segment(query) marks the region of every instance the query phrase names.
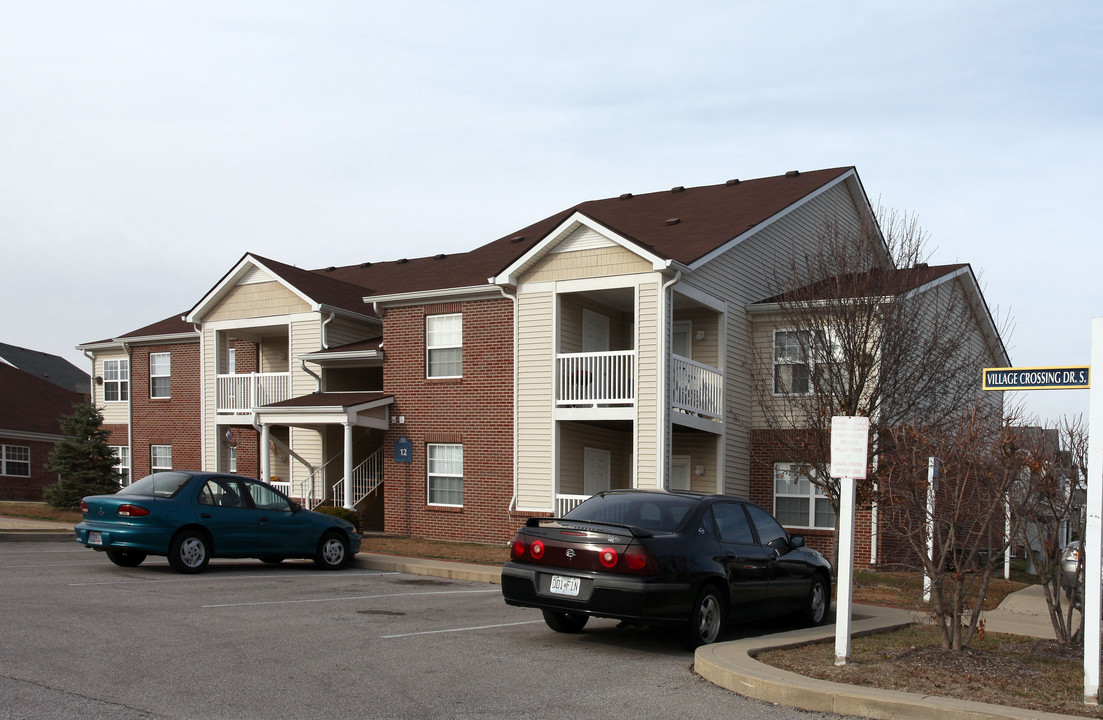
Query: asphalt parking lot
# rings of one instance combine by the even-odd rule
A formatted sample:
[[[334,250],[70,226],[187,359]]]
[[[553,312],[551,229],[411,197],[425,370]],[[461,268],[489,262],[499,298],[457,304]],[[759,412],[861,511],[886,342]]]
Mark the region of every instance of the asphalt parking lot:
[[[536,612],[504,605],[497,585],[373,571],[353,566],[342,572],[318,571],[308,561],[269,566],[253,561],[215,561],[199,576],[175,575],[162,558],[150,558],[139,569],[116,568],[105,556],[71,543],[0,543],[0,718],[299,718],[680,718],[833,718],[749,700],[712,685],[691,672],[693,658],[670,634],[619,630],[614,621],[592,621],[581,636],[551,633]]]

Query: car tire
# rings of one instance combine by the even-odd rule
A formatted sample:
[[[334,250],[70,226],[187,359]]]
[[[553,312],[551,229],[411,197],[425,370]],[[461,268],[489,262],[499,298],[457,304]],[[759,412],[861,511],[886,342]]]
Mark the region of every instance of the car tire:
[[[281,556],[266,556],[259,559],[266,564],[273,564],[273,565],[282,563],[285,558]]]
[[[550,610],[542,610],[543,618],[548,627],[557,632],[570,634],[579,633],[584,628],[589,618],[586,614],[552,611]]]
[[[804,606],[800,613],[800,619],[802,624],[809,627],[822,625],[826,619],[830,605],[830,593],[827,582],[818,572],[813,577]]]
[[[184,530],[176,535],[171,542],[168,557],[169,564],[175,571],[186,574],[194,574],[202,572],[208,564],[210,557],[210,542],[205,534],[197,530]]]
[[[111,562],[120,567],[137,567],[146,559],[147,553],[135,551],[128,551],[108,550],[106,553]]]
[[[726,608],[720,591],[714,585],[705,585],[700,591],[694,604],[686,627],[684,632],[683,643],[688,649],[694,649],[702,645],[710,644],[716,641],[724,627],[726,616]]]
[[[315,563],[319,568],[327,570],[339,570],[346,566],[351,558],[348,539],[340,532],[331,530],[324,533],[319,542],[317,551],[314,559]]]

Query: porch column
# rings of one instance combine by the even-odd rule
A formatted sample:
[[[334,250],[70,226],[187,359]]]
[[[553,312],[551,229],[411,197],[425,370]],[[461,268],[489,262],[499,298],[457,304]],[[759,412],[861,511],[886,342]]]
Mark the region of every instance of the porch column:
[[[344,493],[344,507],[350,510],[354,508],[352,495],[353,489],[353,482],[352,478],[353,468],[353,425],[347,421],[343,426],[344,428],[344,477],[343,481]]]
[[[268,425],[261,423],[260,449],[260,470],[261,480],[267,483],[271,481],[270,458],[270,429]]]

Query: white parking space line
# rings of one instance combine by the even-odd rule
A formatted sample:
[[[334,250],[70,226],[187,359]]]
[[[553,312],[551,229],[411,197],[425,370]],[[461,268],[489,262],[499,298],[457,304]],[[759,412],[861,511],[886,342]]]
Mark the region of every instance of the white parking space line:
[[[278,600],[205,605],[200,607],[207,609],[216,608],[275,605],[314,603],[386,598],[429,595],[483,594],[488,593],[501,593],[498,588],[486,590],[426,591],[422,592],[386,593],[369,595],[293,600]]]
[[[227,580],[258,580],[276,578],[321,577],[334,577],[332,571],[317,571],[304,573],[270,573],[257,575],[251,574],[238,574],[213,576],[209,574],[195,575],[184,577],[174,577],[155,579],[134,579],[70,583],[70,586],[85,586],[135,584],[148,584]],[[342,578],[370,576],[375,577],[400,574],[396,572],[363,572],[355,573],[343,572],[338,577]]]
[[[80,563],[42,563],[23,565],[0,565],[0,570],[17,569],[53,568],[58,567],[83,566],[89,566],[85,561]]]
[[[528,621],[498,624],[457,628],[433,630],[390,635],[382,635],[381,638],[385,639],[400,638],[423,635],[446,633],[452,633],[473,631],[534,624],[542,624],[544,620],[537,620],[535,621]]]

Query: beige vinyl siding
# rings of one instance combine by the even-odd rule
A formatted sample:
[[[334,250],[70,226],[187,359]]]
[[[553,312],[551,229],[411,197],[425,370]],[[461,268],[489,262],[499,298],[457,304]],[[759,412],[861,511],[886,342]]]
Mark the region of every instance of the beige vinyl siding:
[[[718,451],[719,441],[716,435],[704,433],[674,432],[672,446],[672,456],[688,456],[690,460],[690,489],[699,492],[715,493],[717,489],[718,475]],[[700,476],[694,475],[695,466],[702,466],[705,472]]]
[[[632,481],[632,432],[619,432],[615,430],[577,422],[561,422],[559,426],[560,447],[559,484],[558,492],[562,494],[579,495],[584,493],[584,460],[586,447],[608,451],[611,456],[610,481],[611,489],[630,488]]]
[[[661,404],[666,394],[659,386],[659,354],[660,336],[659,317],[661,276],[655,274],[656,282],[641,284],[638,289],[637,320],[637,411],[636,486],[642,488],[661,488],[659,461],[658,454],[665,443],[666,429],[660,428],[661,414]]]
[[[674,320],[678,322],[683,321],[689,321],[692,327],[691,332],[692,360],[713,367],[719,367],[719,338],[717,312],[702,308],[691,310],[676,311]],[[705,339],[698,341],[694,336],[697,331],[705,331]]]
[[[710,295],[727,301],[729,310],[725,331],[726,423],[725,474],[724,493],[742,497],[748,497],[750,468],[749,437],[754,399],[748,369],[751,330],[745,307],[775,294],[774,276],[775,270],[783,277],[790,253],[812,245],[827,219],[858,228],[858,213],[852,197],[844,183],[822,193],[691,273],[685,280],[686,284],[697,288]]]
[[[108,402],[104,400],[104,385],[93,383],[92,387],[94,393],[93,402],[102,412],[104,424],[113,425],[127,425],[130,421],[129,411],[130,401],[116,401]],[[104,362],[108,360],[129,360],[128,355],[122,351],[116,352],[97,352],[94,357],[93,372],[93,377],[105,377]],[[128,391],[132,394],[133,388],[133,380],[131,379]]]
[[[308,477],[316,469],[323,465],[323,436],[317,427],[291,427],[291,446],[299,457],[291,459],[290,478],[294,484]],[[293,322],[290,326],[290,357],[295,358],[308,353],[317,352],[321,346],[321,317],[317,316],[308,321]],[[316,379],[304,371],[299,363],[292,363],[290,368],[291,376],[291,397],[298,397],[315,392],[318,388]],[[315,492],[321,494],[325,489],[319,473],[319,477],[315,484]]]
[[[216,424],[217,385],[216,376],[220,371],[218,367],[220,350],[222,357],[222,362],[225,363],[226,347],[219,348],[217,342],[218,332],[213,329],[204,326],[201,332],[201,365],[202,379],[201,412],[205,441],[203,445],[203,470],[212,471],[217,469],[217,455],[220,444],[219,428]]]
[[[632,315],[586,298],[583,294],[565,293],[559,295],[559,353],[573,353],[582,352],[583,311],[587,310],[603,315],[609,319],[610,350],[624,350],[633,348],[634,340],[628,334],[631,327]]]
[[[553,503],[554,481],[553,473],[555,452],[553,410],[554,404],[554,350],[555,296],[550,288],[526,292],[522,285],[518,294],[517,395],[518,399],[517,420],[518,447],[517,470],[517,510],[550,511]]]
[[[551,253],[538,261],[525,275],[525,282],[541,282],[615,276],[649,272],[653,270],[651,264],[633,253],[619,246],[612,246],[571,252]]]
[[[342,317],[337,317],[325,324],[325,339],[327,348],[333,348],[381,336],[381,330],[378,326],[363,322],[358,322],[354,319]]]
[[[298,296],[278,281],[237,286],[218,301],[212,309],[203,316],[204,323],[221,321],[286,315],[310,311],[310,306]]]

